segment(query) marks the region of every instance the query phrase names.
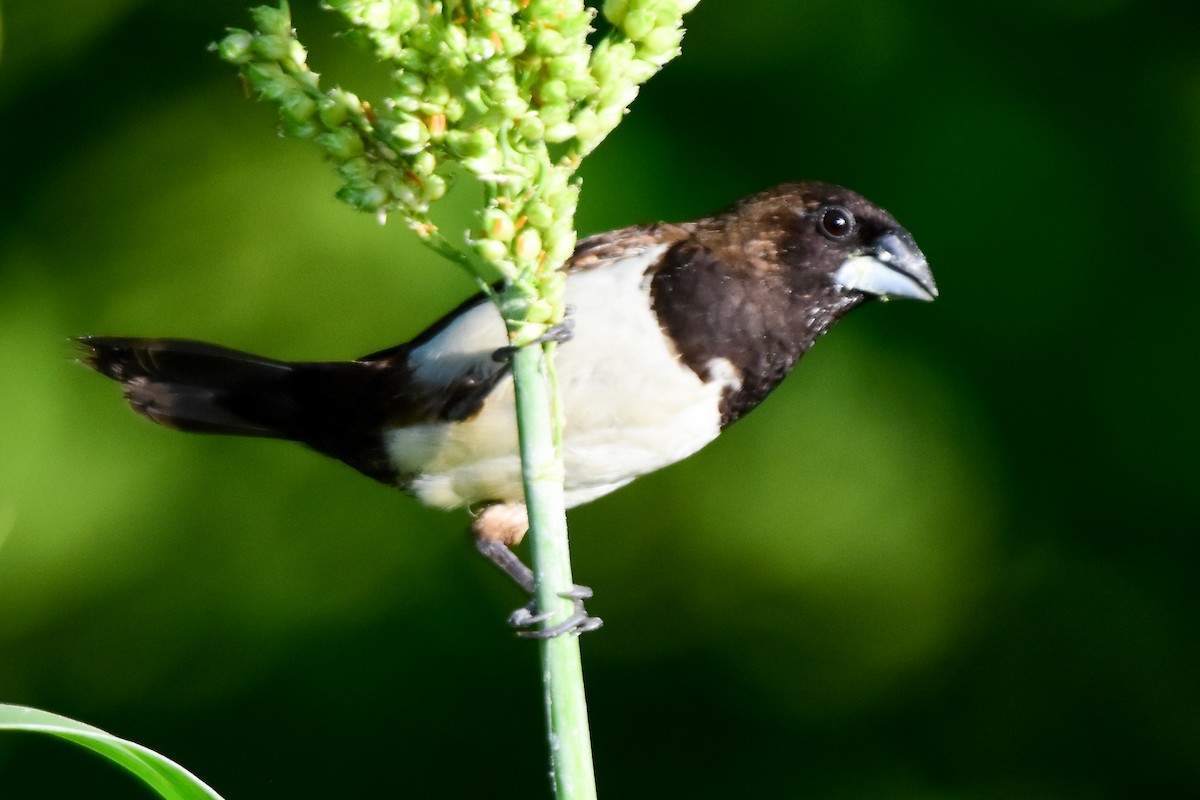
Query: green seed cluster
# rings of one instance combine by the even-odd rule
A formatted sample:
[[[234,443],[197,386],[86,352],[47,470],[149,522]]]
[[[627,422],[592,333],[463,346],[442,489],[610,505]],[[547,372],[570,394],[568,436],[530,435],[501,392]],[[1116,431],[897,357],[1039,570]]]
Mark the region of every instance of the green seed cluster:
[[[464,264],[470,259],[444,241],[428,218],[429,207],[447,192],[447,177],[464,168],[485,187],[481,226],[466,239],[475,256],[498,269],[509,284],[501,308],[515,339],[530,338],[562,317],[562,276],[557,269],[575,246],[573,220],[580,186],[574,174],[580,162],[620,121],[642,84],[680,51],[682,18],[699,0],[606,0],[602,11],[614,29],[593,47],[588,43],[594,12],[578,0],[325,0],[348,24],[347,37],[366,46],[391,72],[391,91],[374,106],[339,88],[322,88],[292,27],[287,0],[279,6],[252,9],[256,31],[233,29],[215,46],[222,58],[239,66],[250,88],[279,108],[283,132],[314,141],[333,162],[342,181],[339,197],[354,207],[381,215],[399,212],[424,239]]]

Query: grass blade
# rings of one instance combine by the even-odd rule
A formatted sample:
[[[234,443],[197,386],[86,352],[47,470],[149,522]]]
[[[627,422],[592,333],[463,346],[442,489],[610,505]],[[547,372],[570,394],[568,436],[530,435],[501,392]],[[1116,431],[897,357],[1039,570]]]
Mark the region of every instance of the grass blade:
[[[0,703],[0,731],[18,731],[49,734],[73,742],[96,752],[134,774],[166,800],[222,800],[217,793],[180,765],[139,744],[122,739],[97,728],[62,716],[31,708]]]

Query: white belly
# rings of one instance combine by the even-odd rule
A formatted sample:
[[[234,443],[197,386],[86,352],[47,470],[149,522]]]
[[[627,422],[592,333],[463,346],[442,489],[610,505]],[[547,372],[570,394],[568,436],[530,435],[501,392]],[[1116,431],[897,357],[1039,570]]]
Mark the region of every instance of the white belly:
[[[575,338],[557,349],[556,361],[565,410],[564,450],[567,506],[574,506],[606,494],[636,478],[688,456],[715,438],[720,430],[719,404],[722,393],[737,380],[729,364],[710,371],[723,377],[705,383],[670,350],[649,303],[645,268],[659,258],[663,248],[655,248],[619,264],[574,274],[568,277],[566,302],[574,307]],[[479,414],[464,422],[409,426],[388,433],[387,447],[399,471],[416,476],[410,488],[422,502],[444,508],[488,500],[519,501],[522,497],[512,380],[508,377],[493,390]],[[490,303],[475,307],[412,355],[421,380],[437,383],[459,373],[467,362],[490,358],[492,352],[506,344],[502,321]]]

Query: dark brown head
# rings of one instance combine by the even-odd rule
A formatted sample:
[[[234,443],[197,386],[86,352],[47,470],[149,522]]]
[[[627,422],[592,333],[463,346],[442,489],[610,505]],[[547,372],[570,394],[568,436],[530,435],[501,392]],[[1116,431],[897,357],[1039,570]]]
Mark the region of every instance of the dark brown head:
[[[890,214],[854,192],[828,183],[789,183],[743,199],[726,212],[687,225],[689,236],[669,249],[652,283],[652,298],[661,323],[684,361],[707,381],[715,358],[730,364],[740,377],[739,385],[725,396],[722,406],[722,424],[729,424],[753,408],[775,387],[816,340],[851,309],[870,298],[906,297],[931,301],[938,293],[925,259],[911,236]]]
[[[784,184],[740,200],[733,208],[713,219],[713,225],[697,236],[726,260],[764,274],[781,269],[788,273],[787,283],[791,291],[804,295],[832,294],[849,296],[902,297],[931,301],[939,294],[925,258],[911,236],[891,214],[854,192],[832,184],[816,182]]]

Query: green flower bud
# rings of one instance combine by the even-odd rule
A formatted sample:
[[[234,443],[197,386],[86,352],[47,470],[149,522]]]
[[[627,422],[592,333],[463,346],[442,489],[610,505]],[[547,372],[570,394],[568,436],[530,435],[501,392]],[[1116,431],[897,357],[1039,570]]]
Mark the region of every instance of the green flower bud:
[[[557,310],[562,308],[565,295],[566,274],[559,270],[554,270],[544,275],[539,282],[540,294],[552,308]],[[552,318],[547,321],[556,322],[561,321],[561,316],[557,319]]]
[[[545,123],[535,114],[527,114],[517,121],[516,130],[517,134],[523,139],[529,141],[535,141],[543,138],[545,131]]]
[[[283,129],[286,134],[295,138],[306,139],[314,138],[320,131],[320,127],[315,122],[298,122],[285,118],[281,121]]]
[[[568,93],[569,97],[574,101],[579,102],[584,101],[590,98],[596,93],[598,86],[590,74],[585,72],[581,74],[576,78],[566,80]]]
[[[413,115],[420,113],[421,104],[417,97],[408,95],[390,97],[386,99],[387,104],[394,109]]]
[[[625,106],[613,105],[599,109],[597,113],[597,118],[600,128],[605,131],[612,131],[620,122],[626,112]]]
[[[346,185],[337,191],[337,197],[358,210],[374,211],[380,209],[388,201],[387,193],[380,187],[373,185]]]
[[[577,0],[529,0],[529,10],[537,16],[559,20],[566,20],[580,13],[582,3]],[[526,0],[522,0],[523,5]]]
[[[595,79],[603,86],[623,81],[626,66],[634,60],[636,48],[632,42],[607,40],[601,43],[594,51],[592,62],[592,73]]]
[[[536,33],[534,38],[533,51],[541,56],[555,56],[563,52],[567,45],[566,39],[559,32],[551,28],[543,28]]]
[[[460,98],[456,97],[451,97],[444,106],[444,114],[449,121],[453,123],[460,121],[465,116],[466,106]]]
[[[566,83],[560,80],[547,80],[538,87],[537,92],[539,102],[543,105],[565,103],[568,99],[568,93]]]
[[[315,93],[319,91],[319,75],[303,66],[294,66],[290,68],[295,69],[295,78],[300,86],[309,94]]]
[[[419,118],[402,113],[390,127],[388,132],[406,152],[410,149],[420,150],[429,140],[429,132],[425,125]]]
[[[336,128],[342,125],[349,117],[349,111],[345,105],[336,101],[331,96],[327,96],[318,101],[318,114],[322,124],[329,128]]]
[[[643,6],[630,9],[625,15],[621,26],[623,31],[631,40],[638,41],[643,39],[655,28],[656,22],[654,12]]]
[[[293,38],[288,41],[288,52],[286,60],[291,68],[299,70],[306,69],[307,56],[308,54],[306,48],[297,40]]]
[[[542,252],[542,242],[540,233],[536,230],[527,228],[517,236],[515,248],[515,256],[519,262],[534,262]]]
[[[592,30],[591,23],[595,16],[595,10],[585,6],[571,11],[567,16],[558,18],[556,29],[565,39],[570,40],[569,48],[579,48],[586,44],[586,39]]]
[[[524,214],[529,224],[536,228],[544,229],[550,226],[554,220],[554,213],[548,204],[540,201],[536,201],[527,204],[524,210]]]
[[[569,80],[581,74],[588,75],[588,53],[572,51],[546,61],[546,73],[549,78],[563,80]]]
[[[568,242],[568,254],[572,248],[573,250],[575,234],[572,220],[568,217],[564,217],[557,220],[546,229],[546,238],[557,245],[561,242]]]
[[[446,47],[453,51],[461,53],[465,53],[468,42],[468,35],[464,28],[458,25],[449,25],[443,29],[444,31],[443,36]]]
[[[406,47],[385,55],[380,51],[381,57],[392,61],[399,67],[405,70],[411,70],[419,72],[424,72],[430,68],[430,60],[426,55],[411,47]]]
[[[589,141],[601,135],[601,128],[595,111],[590,108],[583,108],[577,112],[571,120],[576,129],[576,137],[583,141]]]
[[[410,48],[430,56],[437,56],[442,41],[435,33],[431,24],[415,26],[408,34],[408,44]]]
[[[529,107],[525,100],[516,94],[498,100],[493,107],[506,119],[514,120],[519,118],[527,112]]]
[[[254,36],[247,31],[238,29],[230,29],[229,33],[215,46],[219,57],[228,62],[236,64],[245,64],[252,58],[251,49],[254,42]]]
[[[279,61],[287,57],[288,53],[288,40],[281,36],[270,34],[255,37],[252,46],[252,50],[255,56],[264,60]]]
[[[546,142],[553,143],[560,143],[566,141],[575,137],[577,131],[575,125],[568,121],[564,120],[556,123],[546,128],[543,138]]]
[[[543,106],[537,114],[545,126],[549,128],[569,120],[571,110],[571,106],[566,103],[558,103]]]
[[[435,155],[428,150],[424,150],[414,156],[411,164],[412,170],[416,175],[424,177],[431,176],[434,171],[437,167],[437,159]]]
[[[514,237],[516,230],[515,226],[509,215],[497,208],[489,208],[483,214],[483,226],[484,236],[502,242],[508,242]]]
[[[425,178],[422,184],[421,197],[421,201],[426,205],[442,198],[445,195],[447,188],[446,180],[439,175],[434,174]]]
[[[370,162],[365,157],[355,157],[337,166],[336,171],[347,185],[357,184],[370,182],[372,173]]]
[[[268,6],[261,6],[251,9],[251,15],[260,31],[265,34],[281,37],[289,37],[292,29],[289,11],[285,2],[280,8]]]
[[[466,106],[473,112],[481,114],[487,112],[487,106],[483,96],[480,86],[471,86],[463,89],[461,97]]]
[[[389,3],[385,1],[381,2],[374,2],[366,4],[361,14],[361,24],[375,30],[384,30],[389,27],[392,17],[392,10]]]
[[[374,34],[372,38],[374,51],[379,59],[383,61],[396,61],[404,52],[404,47],[399,35],[390,31],[382,31]]]
[[[499,32],[512,28],[512,16],[516,10],[513,4],[493,3],[481,9],[480,16],[478,22],[480,29],[486,33]],[[504,8],[507,4],[508,8]]]
[[[561,297],[565,291],[566,285],[566,274],[560,270],[552,270],[543,275],[539,283],[542,294],[552,301]]]
[[[498,265],[505,261],[508,254],[508,249],[506,245],[500,241],[490,238],[486,238],[471,242],[476,253],[485,261],[491,264]]]
[[[443,83],[435,83],[427,86],[425,90],[422,94],[422,100],[426,103],[433,104],[440,108],[448,102],[451,96],[450,89]]]
[[[392,169],[378,175],[377,182],[384,189],[394,202],[402,206],[411,206],[419,203],[417,194],[413,187],[408,184],[403,176],[399,175]]]
[[[605,0],[603,7],[603,14],[606,19],[614,25],[619,26],[623,24],[629,5],[629,0]]]
[[[514,28],[505,31],[501,31],[499,35],[503,46],[502,51],[503,54],[511,57],[523,54],[526,50],[528,45],[524,36]]]
[[[483,62],[494,57],[498,51],[497,42],[495,42],[489,37],[470,37],[465,48],[465,53],[467,60],[473,63],[478,63]]]
[[[659,58],[652,58],[648,60],[636,59],[628,64],[626,70],[626,80],[631,84],[624,94],[628,98],[621,101],[622,105],[628,105],[636,98],[640,84],[644,83],[656,74],[660,64],[669,60],[675,53],[669,53]]]
[[[554,213],[556,220],[573,216],[577,202],[578,186],[566,185],[560,189],[556,187],[547,187],[546,199]],[[557,171],[550,175],[560,176],[565,179],[565,175]],[[550,182],[548,174],[546,182]]]
[[[573,252],[575,244],[575,237],[573,227],[567,236],[554,240],[554,244],[547,250],[546,259],[547,263],[560,264],[565,263],[571,256]],[[555,305],[561,303],[561,300],[556,300]]]
[[[282,103],[293,94],[303,94],[300,85],[292,78],[281,73],[277,77],[263,81],[256,87],[264,98],[273,102]],[[256,65],[251,65],[251,69]]]
[[[526,302],[526,309],[524,317],[525,326],[531,333],[522,335],[529,335],[531,339],[535,339],[542,335],[546,326],[556,315],[556,309],[545,300],[538,298],[529,298]]]
[[[246,78],[252,88],[260,90],[265,85],[283,76],[283,72],[279,65],[274,63],[251,62],[246,65],[244,72]]]
[[[344,108],[348,114],[352,114],[356,116],[363,114],[363,105],[361,100],[356,94],[337,88],[332,88],[327,94],[328,99],[338,106]]]
[[[477,158],[486,154],[497,146],[494,134],[489,129],[479,129],[472,131],[451,130],[447,133],[445,141],[447,146],[454,155],[467,158]]]
[[[467,170],[478,177],[485,179],[493,179],[499,172],[503,164],[503,159],[501,153],[494,149],[477,158],[471,159],[464,159],[462,163]]]
[[[425,102],[420,102],[417,107],[419,114],[425,117],[445,116],[443,112],[445,107],[437,103]]]
[[[309,121],[317,111],[317,105],[316,101],[304,94],[297,92],[290,92],[280,99],[280,112],[287,122],[299,124]]]
[[[315,142],[332,158],[338,161],[344,161],[361,155],[364,151],[362,140],[356,131],[346,128],[342,128],[326,132],[315,137]]]
[[[392,0],[391,22],[390,29],[398,34],[406,33],[418,24],[421,18],[421,12],[417,2],[413,0]]]
[[[660,66],[678,54],[684,31],[680,27],[662,26],[652,30],[642,43],[639,54]]]
[[[392,77],[398,94],[420,97],[425,92],[426,84],[424,78],[419,74],[411,71],[403,70],[397,70]]]
[[[499,102],[516,95],[519,91],[514,77],[510,74],[504,74],[495,77],[486,90],[486,96],[494,102]]]

